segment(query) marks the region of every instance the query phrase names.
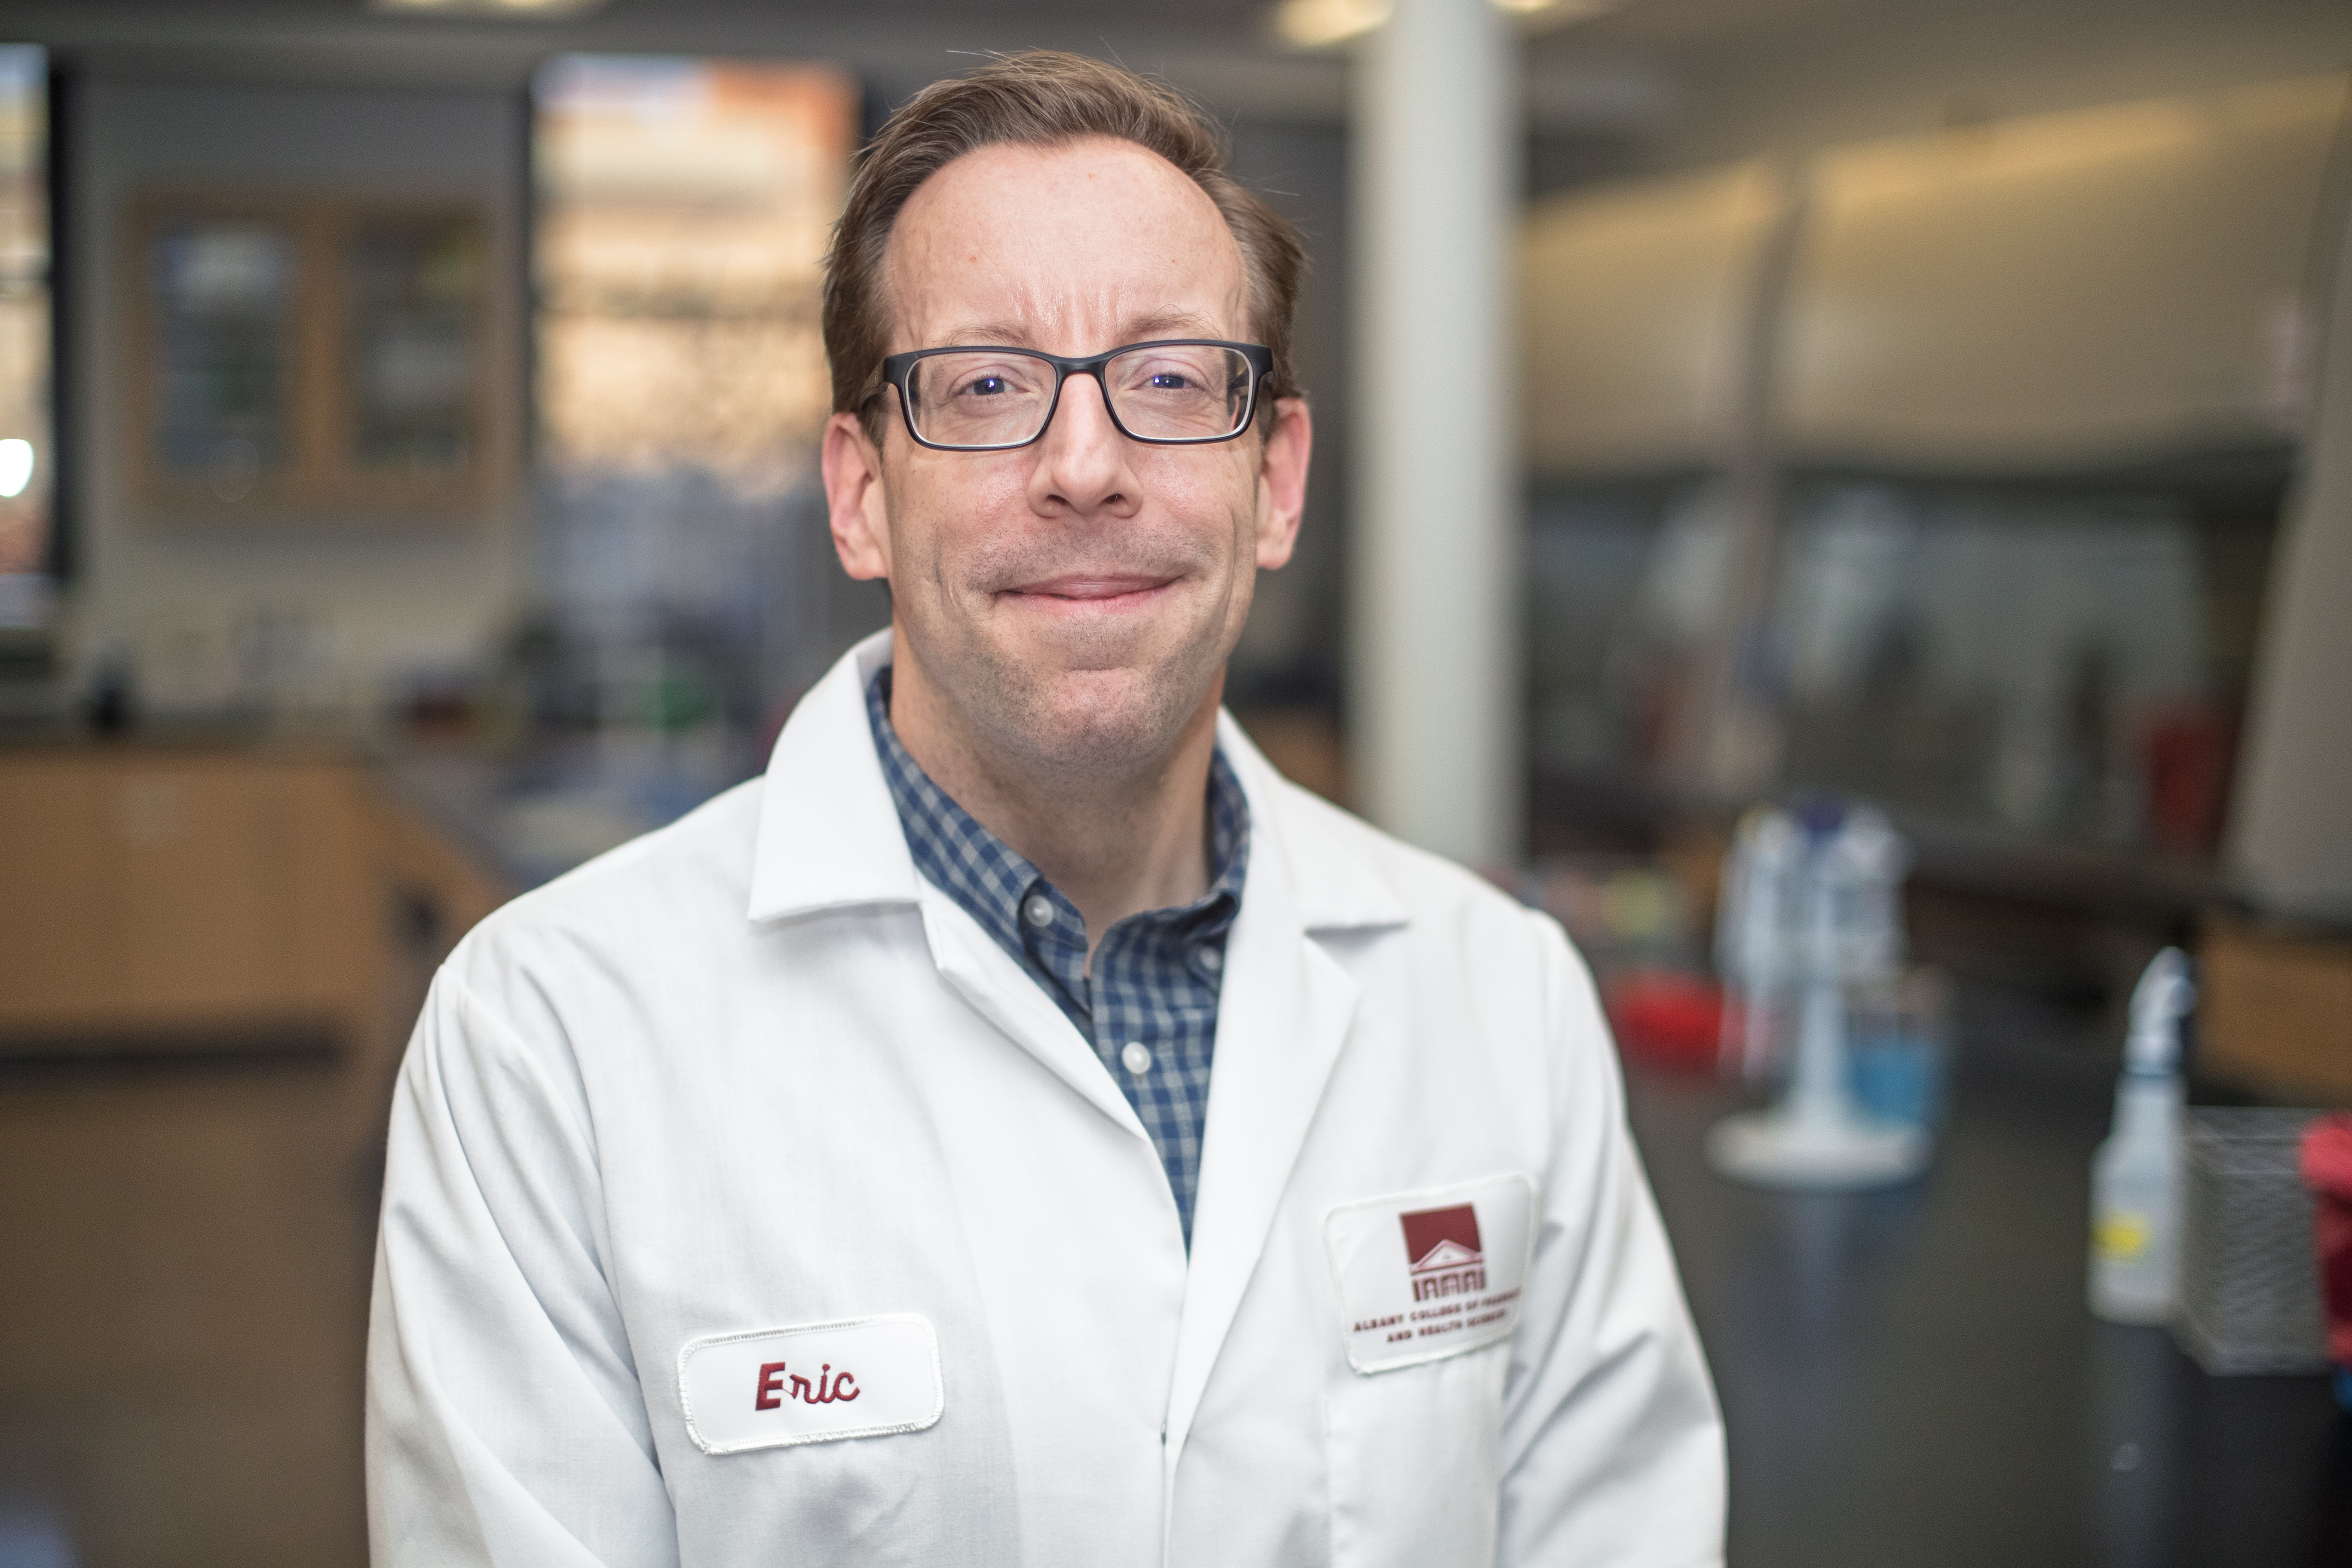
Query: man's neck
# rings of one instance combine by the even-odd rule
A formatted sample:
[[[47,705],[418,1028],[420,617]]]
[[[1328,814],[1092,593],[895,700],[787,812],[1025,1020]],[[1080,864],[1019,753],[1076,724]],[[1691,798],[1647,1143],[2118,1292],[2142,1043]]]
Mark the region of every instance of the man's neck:
[[[925,679],[919,667],[902,658],[894,669],[889,710],[892,726],[916,763],[970,815],[1034,867],[1076,906],[1086,923],[1089,957],[1111,926],[1130,914],[1186,904],[1206,893],[1211,879],[1206,799],[1222,677],[1166,752],[1124,770],[1041,771],[988,749]]]

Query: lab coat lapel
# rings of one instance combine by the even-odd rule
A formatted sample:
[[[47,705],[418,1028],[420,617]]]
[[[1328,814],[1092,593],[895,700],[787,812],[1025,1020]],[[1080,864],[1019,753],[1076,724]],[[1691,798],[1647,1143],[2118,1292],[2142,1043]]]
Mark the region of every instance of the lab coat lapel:
[[[1355,981],[1309,934],[1275,794],[1285,787],[1229,724],[1223,742],[1244,782],[1252,808],[1252,843],[1244,901],[1229,939],[1193,1226],[1191,1265],[1172,1375],[1165,1461],[1171,1497],[1175,1462],[1220,1350],[1263,1249],[1273,1218],[1349,1027],[1359,992]]]
[[[798,705],[782,731],[762,785],[761,819],[754,852],[749,915],[755,921],[792,918],[827,910],[874,904],[915,904],[920,910],[930,954],[940,974],[972,1008],[1094,1105],[1147,1143],[1150,1137],[1092,1049],[1049,998],[952,900],[924,879],[914,865],[873,743],[865,695],[876,672],[891,658],[891,636],[887,630],[860,642]]]
[[[1040,986],[982,931],[971,916],[939,891],[927,888],[921,906],[927,937],[939,971],[971,1006],[1095,1106],[1148,1143],[1150,1138],[1136,1114],[1091,1047]]]

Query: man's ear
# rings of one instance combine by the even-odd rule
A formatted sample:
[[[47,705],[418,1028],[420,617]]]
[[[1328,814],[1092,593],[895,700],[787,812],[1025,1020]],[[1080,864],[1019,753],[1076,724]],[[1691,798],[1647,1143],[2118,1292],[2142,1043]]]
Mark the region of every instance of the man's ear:
[[[1256,565],[1268,571],[1285,565],[1291,555],[1303,511],[1312,441],[1311,418],[1306,400],[1290,396],[1276,402],[1272,426],[1265,440],[1258,485]]]
[[[824,428],[821,468],[828,500],[830,533],[845,573],[854,579],[888,578],[890,572],[888,521],[880,454],[856,413],[835,412]]]

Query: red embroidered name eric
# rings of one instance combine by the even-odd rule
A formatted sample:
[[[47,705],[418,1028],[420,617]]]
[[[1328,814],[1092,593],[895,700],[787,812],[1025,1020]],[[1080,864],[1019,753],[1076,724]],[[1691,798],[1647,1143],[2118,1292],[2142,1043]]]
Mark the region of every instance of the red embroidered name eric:
[[[824,1366],[814,1386],[806,1377],[795,1373],[789,1377],[790,1390],[785,1387],[788,1363],[777,1362],[760,1365],[754,1409],[763,1411],[780,1408],[782,1404],[796,1399],[811,1405],[856,1400],[861,1392],[853,1374],[846,1370],[835,1375],[828,1362]]]

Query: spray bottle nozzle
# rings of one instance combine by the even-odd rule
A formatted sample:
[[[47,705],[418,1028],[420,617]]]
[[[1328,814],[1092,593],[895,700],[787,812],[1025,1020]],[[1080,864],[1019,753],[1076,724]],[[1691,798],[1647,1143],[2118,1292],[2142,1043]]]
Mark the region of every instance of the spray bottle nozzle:
[[[2179,1059],[2179,1022],[2194,1004],[2195,991],[2188,958],[2179,948],[2167,947],[2151,961],[2136,987],[2130,1007],[2130,1023],[2126,1049],[2126,1070],[2143,1074],[2167,1074],[2177,1070]]]

